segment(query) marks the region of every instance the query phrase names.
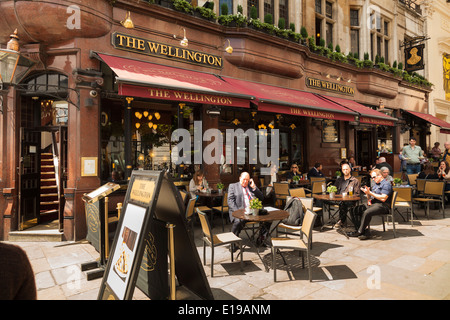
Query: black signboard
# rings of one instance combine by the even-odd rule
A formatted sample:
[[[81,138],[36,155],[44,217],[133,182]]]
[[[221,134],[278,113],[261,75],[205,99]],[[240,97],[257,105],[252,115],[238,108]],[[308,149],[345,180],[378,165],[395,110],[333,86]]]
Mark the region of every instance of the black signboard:
[[[405,48],[405,60],[406,64],[405,66],[405,70],[409,72],[424,69],[424,48],[425,44],[422,44],[414,46]]]
[[[105,299],[120,300],[132,298],[135,286],[139,287],[144,293],[152,299],[168,299],[168,284],[163,278],[168,278],[167,257],[167,234],[166,225],[171,224],[175,225],[174,241],[176,266],[176,273],[179,283],[185,286],[200,297],[206,299],[214,299],[193,240],[189,236],[184,216],[184,207],[179,192],[167,174],[160,171],[136,171],[132,172],[124,202],[124,206],[106,270],[99,290],[98,299]]]

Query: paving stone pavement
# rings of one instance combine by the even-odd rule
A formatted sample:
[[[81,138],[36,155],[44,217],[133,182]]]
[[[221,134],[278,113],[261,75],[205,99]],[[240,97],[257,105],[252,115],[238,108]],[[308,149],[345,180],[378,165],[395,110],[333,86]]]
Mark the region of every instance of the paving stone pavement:
[[[409,299],[432,300],[450,300],[450,210],[446,208],[447,219],[442,217],[442,213],[432,210],[428,221],[421,209],[415,209],[419,217],[412,228],[410,223],[401,221],[397,225],[397,238],[393,238],[392,225],[387,225],[387,231],[383,232],[381,221],[377,216],[373,220],[371,226],[373,238],[363,241],[356,238],[348,238],[334,230],[321,231],[313,230],[312,267],[312,282],[308,282],[308,270],[301,268],[301,258],[292,252],[283,253],[288,265],[277,255],[277,283],[273,281],[272,259],[270,248],[261,249],[261,260],[253,248],[245,246],[243,272],[239,267],[239,260],[232,263],[227,247],[216,248],[214,271],[214,277],[210,278],[209,251],[207,251],[207,264],[204,269],[215,299],[220,300],[334,300]],[[101,279],[87,281],[85,272],[81,272],[80,264],[98,259],[99,253],[88,242],[11,242],[25,249],[34,270],[39,300],[96,300]],[[177,299],[197,299],[192,294],[178,286],[177,291]],[[199,226],[196,226],[194,236],[199,255],[202,259],[202,248]],[[141,300],[148,298],[136,288],[134,299]],[[221,223],[217,220],[215,232],[222,232]],[[263,263],[267,264],[271,270],[266,272]],[[247,239],[243,232],[242,238]]]

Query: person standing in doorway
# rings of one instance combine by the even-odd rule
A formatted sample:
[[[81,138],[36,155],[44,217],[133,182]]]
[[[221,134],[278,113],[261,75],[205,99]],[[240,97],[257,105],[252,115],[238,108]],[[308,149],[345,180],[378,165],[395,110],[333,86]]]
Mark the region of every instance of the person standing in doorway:
[[[424,156],[423,149],[422,151],[421,147],[416,145],[416,140],[414,137],[410,137],[409,145],[404,147],[402,151],[402,155],[406,158],[406,168],[407,174],[416,174],[420,173],[421,169],[420,161]]]

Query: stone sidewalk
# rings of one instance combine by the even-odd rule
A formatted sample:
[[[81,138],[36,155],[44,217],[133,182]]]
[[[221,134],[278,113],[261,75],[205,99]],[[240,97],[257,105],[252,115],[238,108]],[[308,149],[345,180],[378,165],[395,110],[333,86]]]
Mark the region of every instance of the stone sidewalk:
[[[277,257],[277,283],[273,282],[273,270],[265,271],[263,261],[270,267],[272,262],[271,251],[267,248],[261,252],[262,262],[253,248],[247,247],[244,256],[244,268],[241,273],[238,262],[231,263],[229,252],[225,246],[216,249],[214,278],[210,278],[209,252],[207,252],[207,264],[204,269],[214,296],[219,300],[251,300],[255,299],[272,300],[293,300],[302,299],[317,300],[326,299],[331,300],[405,299],[437,300],[450,299],[450,211],[447,207],[446,214],[449,217],[444,219],[438,211],[431,211],[430,220],[425,219],[423,209],[415,209],[420,219],[415,221],[413,226],[402,221],[397,226],[397,238],[393,238],[392,225],[388,224],[386,233],[382,231],[381,219],[374,218],[372,222],[372,239],[363,241],[356,238],[347,238],[335,230],[319,231],[314,229],[313,236],[312,261],[312,273],[313,281],[309,283],[307,269],[301,269],[301,258],[296,254],[288,252],[283,255],[289,264],[284,266],[281,258]],[[97,259],[99,255],[89,243],[55,242],[12,242],[25,250],[32,264],[35,274],[39,300],[96,300],[101,279],[87,281],[85,273],[80,270],[80,264]],[[180,286],[177,291],[177,299],[196,299]],[[202,259],[202,249],[199,226],[196,226],[195,238],[199,254]],[[148,298],[137,289],[133,298],[140,300]],[[217,227],[215,232],[221,232],[221,224],[216,222]]]

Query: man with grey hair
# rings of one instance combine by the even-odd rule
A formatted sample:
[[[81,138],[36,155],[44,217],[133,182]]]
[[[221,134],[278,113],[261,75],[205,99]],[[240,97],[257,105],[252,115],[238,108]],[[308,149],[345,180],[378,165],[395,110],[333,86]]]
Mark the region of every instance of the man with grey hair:
[[[380,157],[378,162],[375,167],[375,168],[380,169],[384,167],[388,168],[389,170],[389,175],[392,176],[393,176],[393,170],[390,164],[386,162],[386,158],[384,157]]]
[[[389,168],[385,167],[382,167],[380,170],[382,175],[384,179],[391,183],[392,183],[394,179],[393,178],[389,173]]]

